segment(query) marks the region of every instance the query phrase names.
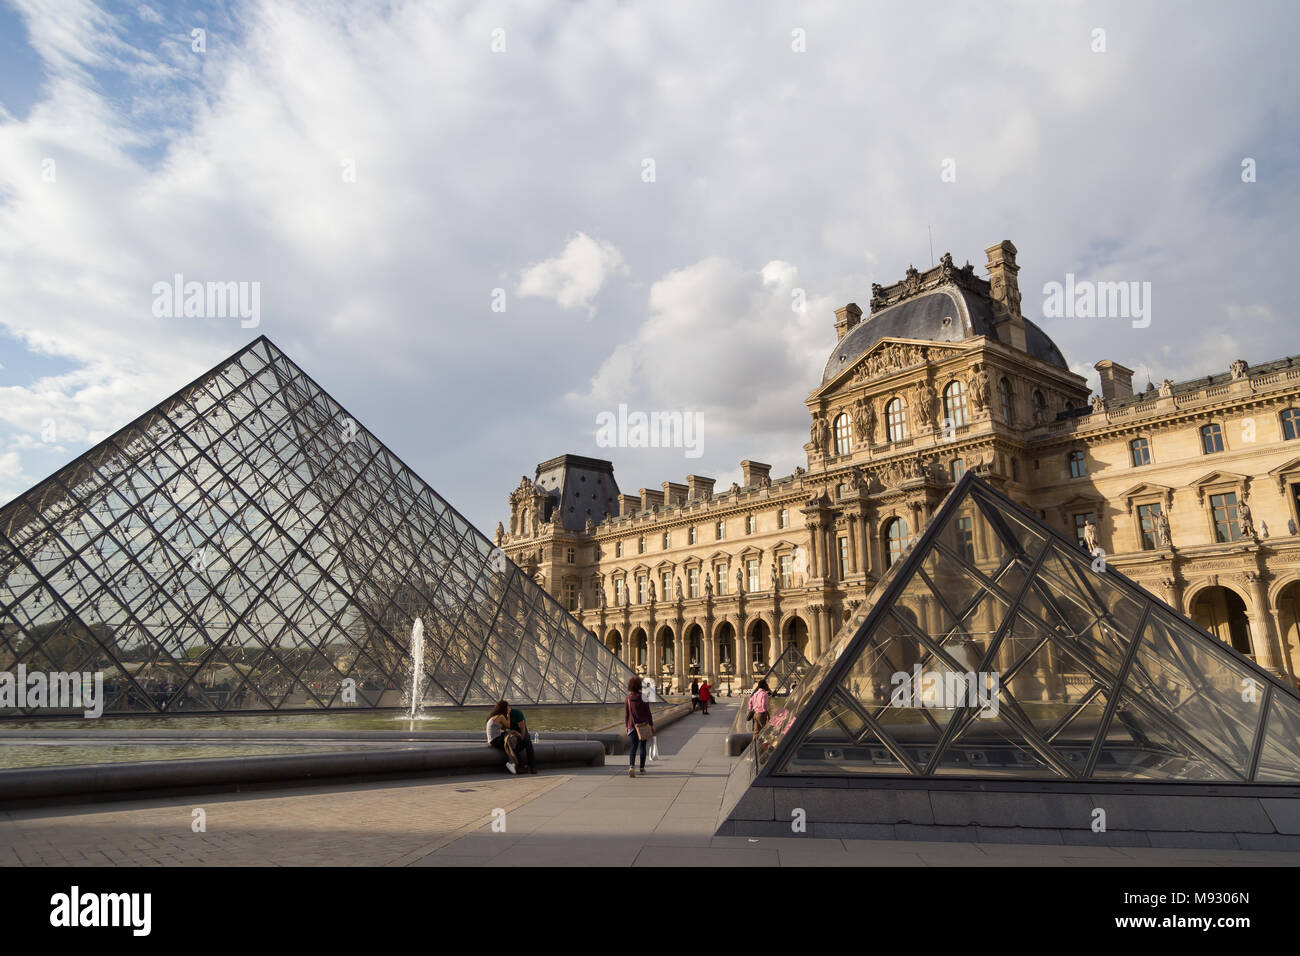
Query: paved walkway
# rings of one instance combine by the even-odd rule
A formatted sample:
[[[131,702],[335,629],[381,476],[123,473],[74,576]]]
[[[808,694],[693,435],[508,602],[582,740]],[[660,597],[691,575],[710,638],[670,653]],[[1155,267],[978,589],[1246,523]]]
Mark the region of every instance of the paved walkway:
[[[963,865],[1057,866],[1298,865],[1300,853],[901,842],[832,839],[713,837],[730,762],[721,746],[732,722],[735,703],[713,707],[709,716],[687,716],[660,734],[661,759],[643,776],[628,778],[625,757],[611,757],[605,766],[511,778],[503,773],[391,784],[370,784],[119,803],[103,807],[0,812],[0,865],[409,865],[432,866],[539,865],[596,866],[731,865],[906,866]],[[205,810],[206,832],[192,831],[193,809]]]

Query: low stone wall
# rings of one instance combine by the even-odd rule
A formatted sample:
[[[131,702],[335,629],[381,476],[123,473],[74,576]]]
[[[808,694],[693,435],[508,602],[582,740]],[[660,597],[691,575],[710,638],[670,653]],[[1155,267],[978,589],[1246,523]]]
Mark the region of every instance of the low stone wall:
[[[752,761],[747,754],[733,766],[716,835],[789,837],[799,809],[809,837],[887,840],[1070,845],[1108,845],[1265,850],[1300,850],[1300,788],[1244,785],[1211,787],[1170,784],[1144,784],[906,781],[774,778],[765,785],[752,785]]]
[[[26,768],[0,771],[0,808],[88,803],[192,793],[215,793],[372,780],[504,771],[502,754],[483,743],[473,746],[452,745],[316,754],[298,754],[176,760],[44,768]],[[605,763],[605,745],[598,740],[542,741],[533,746],[539,767],[600,766]]]

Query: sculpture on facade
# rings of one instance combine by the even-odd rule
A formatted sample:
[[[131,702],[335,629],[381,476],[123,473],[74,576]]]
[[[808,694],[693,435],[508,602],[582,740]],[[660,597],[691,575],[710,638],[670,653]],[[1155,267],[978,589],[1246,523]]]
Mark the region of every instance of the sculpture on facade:
[[[775,592],[778,590],[778,583],[779,583],[777,567],[774,561],[770,565],[770,578],[771,590]]]
[[[853,419],[855,436],[859,442],[870,442],[874,440],[875,424],[875,414],[873,406],[866,398],[860,397],[853,405]]]
[[[713,593],[712,577],[711,572],[706,572],[705,577],[704,586],[705,598],[711,598]]]
[[[683,597],[682,583],[680,576],[676,576],[674,580],[674,586],[675,598],[677,601],[681,601]]]
[[[1159,397],[1164,398],[1172,397],[1173,393],[1174,384],[1172,380],[1166,378],[1161,381],[1158,391]]]
[[[498,547],[503,543],[505,536],[504,525],[499,521],[494,534],[494,542]]]
[[[820,415],[814,415],[810,428],[810,439],[816,451],[820,452],[824,450],[828,435],[828,427],[825,419]]]
[[[989,377],[986,371],[981,367],[974,372],[968,383],[968,387],[973,405],[977,411],[982,411],[987,407],[989,384]]]
[[[1246,500],[1243,498],[1238,508],[1238,518],[1241,537],[1255,537],[1256,533],[1253,522],[1252,512]]]
[[[656,602],[656,590],[654,582],[652,578],[648,583],[648,601],[652,604]]]
[[[916,390],[916,406],[921,423],[928,426],[933,425],[935,416],[935,407],[937,400],[937,393],[928,380],[921,383]]]
[[[742,568],[738,566],[736,570],[736,574],[737,594],[744,593],[744,577]]]
[[[1156,520],[1156,527],[1157,541],[1161,547],[1171,547],[1172,543],[1170,523],[1167,515],[1163,509],[1158,514]]]
[[[1090,554],[1095,554],[1098,546],[1096,526],[1090,516],[1086,522],[1083,530],[1083,534],[1085,550]]]
[[[1239,359],[1231,363],[1230,368],[1230,372],[1232,379],[1236,380],[1245,376],[1248,369],[1248,363],[1243,360]]]

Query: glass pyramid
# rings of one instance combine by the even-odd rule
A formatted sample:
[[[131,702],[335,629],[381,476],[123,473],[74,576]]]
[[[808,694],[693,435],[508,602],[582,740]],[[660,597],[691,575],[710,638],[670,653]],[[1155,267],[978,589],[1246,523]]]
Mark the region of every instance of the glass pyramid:
[[[1284,684],[968,472],[937,511],[924,533],[880,581],[870,597],[756,738],[752,751],[760,776],[844,776],[883,775],[965,778],[1294,783],[1300,779],[1300,699]]]
[[[263,336],[0,510],[0,672],[103,673],[105,713],[266,711],[406,705],[412,693],[411,633],[417,616],[424,622],[422,701],[432,705],[484,704],[503,698],[534,703],[617,702],[630,671],[559,605]],[[24,706],[0,696],[0,717],[52,712]]]
[[[764,675],[762,679],[767,681],[770,692],[773,696],[786,696],[793,692],[803,680],[811,665],[795,643],[788,643],[774,663]]]

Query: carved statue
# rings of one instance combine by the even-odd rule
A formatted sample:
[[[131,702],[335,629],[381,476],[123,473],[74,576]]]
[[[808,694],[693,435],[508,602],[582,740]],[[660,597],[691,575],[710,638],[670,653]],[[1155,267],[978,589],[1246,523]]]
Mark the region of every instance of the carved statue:
[[[1256,533],[1253,522],[1252,512],[1246,500],[1243,498],[1238,508],[1238,516],[1240,532],[1243,537],[1255,537]]]
[[[770,576],[771,590],[775,592],[778,590],[778,573],[776,564],[774,562],[770,564]]]
[[[649,603],[654,604],[656,601],[656,590],[654,582],[652,578],[648,583],[648,599]]]
[[[1162,381],[1159,387],[1158,394],[1162,398],[1172,397],[1173,393],[1174,384],[1172,380],[1165,378]]]
[[[1260,530],[1260,537],[1266,540],[1269,536],[1269,532],[1268,527],[1266,522],[1261,521]]]
[[[740,487],[738,483],[733,482],[730,489],[730,495],[737,495],[740,491]]]
[[[706,598],[711,598],[713,593],[712,577],[711,572],[706,572],[704,586],[704,591]]]
[[[953,260],[950,252],[946,252],[940,257],[939,274],[940,281],[947,281],[951,278],[955,270]]]
[[[828,426],[825,419],[820,415],[815,415],[810,428],[810,435],[811,441],[818,452],[823,451],[829,434]]]
[[[683,595],[681,577],[677,575],[674,580],[674,585],[675,599],[679,601],[682,600]]]
[[[929,381],[925,381],[916,388],[916,405],[920,421],[926,425],[933,425],[935,414],[935,407],[937,399],[937,393]]]
[[[594,534],[596,529],[596,524],[591,518],[587,518],[585,525],[585,533],[590,536]]]
[[[1156,525],[1156,529],[1157,541],[1161,547],[1171,547],[1172,545],[1170,522],[1166,513],[1162,510],[1157,514]]]
[[[1246,375],[1248,368],[1248,363],[1243,360],[1239,359],[1231,363],[1230,368],[1231,375],[1234,380],[1242,378]]]
[[[607,596],[603,584],[600,584],[597,589],[598,601],[598,607],[603,610],[607,607]]]
[[[1085,548],[1089,554],[1095,554],[1097,549],[1097,536],[1096,527],[1091,518],[1089,518],[1086,523],[1083,532],[1084,542]]]
[[[1105,398],[1099,394],[1092,394],[1090,402],[1093,413],[1105,413],[1107,409],[1107,403]]]
[[[905,273],[905,277],[903,281],[904,291],[907,296],[915,295],[920,289],[921,284],[920,273],[910,264]]]
[[[881,284],[872,282],[871,287],[871,293],[870,308],[873,312],[885,306],[885,299],[884,288]]]
[[[981,367],[972,375],[968,384],[972,402],[977,411],[982,411],[987,407],[989,384],[989,377],[986,371]]]
[[[494,542],[497,546],[501,545],[505,537],[504,525],[499,521],[494,536]]]
[[[864,474],[860,466],[855,465],[850,469],[849,484],[851,489],[856,492],[861,490],[865,487],[866,479]]]
[[[736,572],[737,593],[744,593],[744,577],[742,568],[738,566]]]
[[[874,441],[875,425],[876,421],[874,407],[866,398],[860,397],[853,406],[853,417],[855,436],[859,442],[869,442]]]

